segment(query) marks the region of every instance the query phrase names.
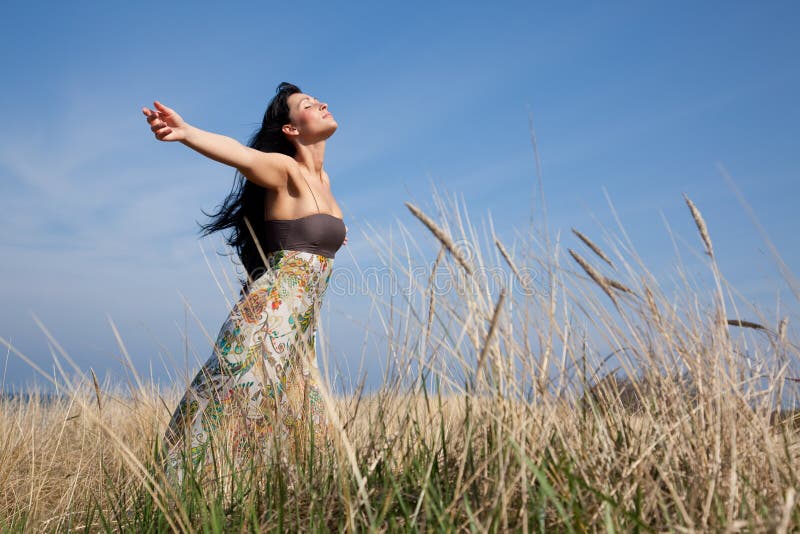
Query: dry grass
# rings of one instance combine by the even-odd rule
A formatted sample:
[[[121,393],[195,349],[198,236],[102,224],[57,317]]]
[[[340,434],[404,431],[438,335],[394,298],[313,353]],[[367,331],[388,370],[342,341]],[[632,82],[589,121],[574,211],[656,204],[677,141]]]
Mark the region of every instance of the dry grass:
[[[788,531],[800,528],[796,498],[800,453],[796,412],[781,406],[779,398],[788,398],[790,363],[799,355],[782,318],[774,329],[739,302],[735,319],[727,315],[731,292],[715,262],[709,232],[696,205],[685,199],[699,229],[713,283],[705,295],[686,285],[686,293],[668,295],[633,254],[607,254],[582,234],[575,233],[614,273],[612,278],[571,249],[578,271],[558,247],[541,252],[536,237],[527,235],[515,258],[494,235],[483,249],[469,223],[453,205],[439,211],[450,216],[437,224],[414,205],[408,208],[430,230],[440,252],[432,269],[446,272],[450,290],[434,290],[432,277],[403,303],[380,307],[394,363],[383,388],[372,394],[337,398],[329,404],[336,422],[335,447],[294,466],[255,465],[253,478],[234,479],[223,488],[168,487],[154,465],[153,448],[180,393],[138,385],[133,396],[86,377],[64,397],[48,403],[35,398],[0,402],[0,526],[14,530],[323,530],[596,531]],[[542,285],[498,283],[485,274],[512,271],[504,281],[522,281],[522,268],[534,266],[548,275]],[[411,277],[412,257],[387,266]],[[453,244],[458,240],[474,244],[469,259]],[[375,248],[382,251],[396,246],[375,233]],[[612,241],[608,250],[626,250]]]

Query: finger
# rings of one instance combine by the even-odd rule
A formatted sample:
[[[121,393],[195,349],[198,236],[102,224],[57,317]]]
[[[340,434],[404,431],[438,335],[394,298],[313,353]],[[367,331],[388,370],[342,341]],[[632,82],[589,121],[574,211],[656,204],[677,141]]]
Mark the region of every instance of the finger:
[[[172,133],[172,130],[167,127],[160,130],[155,134],[158,139],[162,140],[170,134]]]
[[[171,129],[165,124],[162,123],[157,126],[152,126],[151,129],[154,133],[158,133],[160,130],[165,129],[170,129],[171,132]]]
[[[147,108],[142,108],[143,113],[146,117],[146,120],[149,122],[154,119],[158,118],[158,112],[151,110]]]
[[[154,100],[154,104],[157,109],[162,112],[166,114],[167,114],[171,113],[171,109],[163,105],[159,102]]]

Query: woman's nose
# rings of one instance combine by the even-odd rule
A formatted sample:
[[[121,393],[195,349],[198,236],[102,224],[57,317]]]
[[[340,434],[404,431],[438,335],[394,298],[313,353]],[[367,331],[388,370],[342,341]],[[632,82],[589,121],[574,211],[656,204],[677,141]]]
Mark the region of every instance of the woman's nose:
[[[328,107],[327,103],[324,103],[324,102],[320,104],[320,109],[322,110],[326,110]]]

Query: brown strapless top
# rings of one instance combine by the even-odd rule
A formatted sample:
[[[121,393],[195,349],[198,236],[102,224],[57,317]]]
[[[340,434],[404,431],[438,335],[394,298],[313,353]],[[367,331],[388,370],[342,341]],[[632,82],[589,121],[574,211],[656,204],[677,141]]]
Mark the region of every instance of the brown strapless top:
[[[341,246],[344,240],[346,231],[343,219],[324,213],[317,213],[300,218],[284,220],[264,220],[265,235],[262,244],[264,253],[279,250],[295,250],[308,252],[324,256],[328,258],[334,258],[336,252]]]

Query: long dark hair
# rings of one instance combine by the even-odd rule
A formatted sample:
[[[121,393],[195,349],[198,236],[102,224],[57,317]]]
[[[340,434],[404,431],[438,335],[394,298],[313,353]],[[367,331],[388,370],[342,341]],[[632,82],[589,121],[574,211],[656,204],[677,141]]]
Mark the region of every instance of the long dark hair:
[[[247,179],[237,169],[232,190],[218,209],[217,213],[210,214],[203,211],[204,215],[212,218],[208,224],[198,223],[201,228],[201,236],[207,236],[218,231],[233,229],[226,238],[227,244],[234,248],[247,274],[242,282],[245,289],[248,282],[247,277],[254,279],[266,269],[252,235],[245,221],[245,217],[249,221],[259,242],[263,242],[263,224],[265,193],[265,188]],[[282,126],[290,122],[288,100],[289,95],[301,92],[300,87],[283,81],[277,89],[265,112],[261,126],[252,136],[248,142],[249,147],[266,152],[278,152],[293,158],[296,154],[296,147],[282,134]]]

